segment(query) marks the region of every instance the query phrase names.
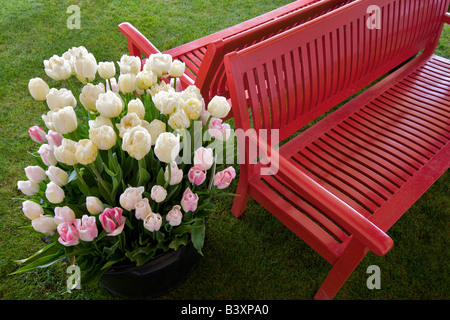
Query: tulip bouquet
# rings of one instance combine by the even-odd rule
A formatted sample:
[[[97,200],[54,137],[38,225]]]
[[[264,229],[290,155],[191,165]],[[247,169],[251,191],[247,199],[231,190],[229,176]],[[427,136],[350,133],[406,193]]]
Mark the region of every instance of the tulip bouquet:
[[[121,73],[116,77],[116,64],[112,62],[97,62],[94,56],[83,47],[74,47],[63,54],[44,61],[45,72],[51,79],[63,82],[68,88],[50,88],[42,78],[30,79],[29,90],[34,99],[45,104],[48,111],[42,117],[46,130],[39,126],[29,128],[30,138],[39,144],[38,152],[31,153],[37,164],[25,168],[26,179],[17,182],[18,187],[26,196],[21,198],[23,214],[32,222],[25,228],[47,238],[45,248],[28,258],[20,261],[21,266],[15,273],[48,266],[64,258],[81,267],[83,283],[96,282],[104,272],[117,263],[130,261],[140,266],[160,252],[175,250],[191,241],[200,254],[205,236],[205,220],[214,210],[213,197],[226,194],[220,190],[229,186],[236,174],[231,166],[219,172],[216,159],[216,150],[205,143],[226,141],[230,136],[230,127],[222,121],[231,109],[225,97],[214,97],[206,107],[198,88],[192,85],[181,91],[177,80],[184,72],[186,65],[166,54],[154,54],[145,60],[124,54],[117,63]],[[81,83],[73,82],[76,77]]]

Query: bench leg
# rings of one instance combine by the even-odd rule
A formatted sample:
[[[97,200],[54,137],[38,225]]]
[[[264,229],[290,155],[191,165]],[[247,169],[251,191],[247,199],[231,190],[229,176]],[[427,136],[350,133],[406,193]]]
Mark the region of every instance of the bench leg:
[[[367,253],[368,249],[353,237],[350,241],[347,247],[336,262],[314,298],[316,300],[332,300],[334,297],[345,282]]]
[[[248,183],[246,177],[241,176],[239,180],[236,192],[237,196],[235,198],[232,206],[231,211],[236,218],[239,218],[243,213],[249,198]]]

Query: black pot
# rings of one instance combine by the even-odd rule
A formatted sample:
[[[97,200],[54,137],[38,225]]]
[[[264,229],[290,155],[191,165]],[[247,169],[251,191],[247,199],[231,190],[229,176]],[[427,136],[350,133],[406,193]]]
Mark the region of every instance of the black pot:
[[[172,250],[155,257],[139,267],[134,264],[118,265],[104,273],[100,279],[101,285],[107,289],[110,293],[123,298],[135,299],[150,298],[162,295],[171,291],[185,280],[189,275],[193,269],[200,255],[194,247],[191,241],[185,246],[180,246],[177,251]]]

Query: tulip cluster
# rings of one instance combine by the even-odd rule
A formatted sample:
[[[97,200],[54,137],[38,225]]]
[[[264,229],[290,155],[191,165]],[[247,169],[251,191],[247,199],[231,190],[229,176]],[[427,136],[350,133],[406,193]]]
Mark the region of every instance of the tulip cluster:
[[[83,47],[73,47],[63,54],[44,61],[44,70],[49,78],[66,83],[70,88],[50,88],[42,78],[30,79],[28,87],[33,98],[46,104],[48,111],[42,116],[43,126],[34,126],[29,129],[30,138],[40,145],[33,155],[37,163],[24,169],[27,179],[18,181],[17,186],[27,198],[22,202],[22,210],[34,230],[50,238],[52,246],[62,246],[61,254],[67,257],[74,255],[73,247],[80,247],[78,257],[91,272],[99,274],[115,263],[129,260],[142,264],[161,250],[172,250],[191,241],[200,253],[203,245],[206,217],[213,212],[213,197],[231,184],[236,175],[233,166],[217,171],[214,149],[203,143],[194,150],[182,150],[188,134],[198,130],[213,140],[224,141],[230,138],[230,126],[222,121],[230,112],[230,106],[224,97],[216,96],[206,106],[198,88],[192,85],[182,89],[177,79],[183,75],[186,65],[166,54],[153,54],[143,61],[138,57],[124,55],[116,62],[120,73],[116,76],[116,64],[111,61],[97,63],[95,57]],[[71,82],[73,77],[79,80],[78,87]],[[181,150],[186,153],[180,162]],[[192,161],[184,162],[187,154]],[[55,261],[60,259],[61,255],[54,255]],[[30,270],[24,265],[23,270]]]

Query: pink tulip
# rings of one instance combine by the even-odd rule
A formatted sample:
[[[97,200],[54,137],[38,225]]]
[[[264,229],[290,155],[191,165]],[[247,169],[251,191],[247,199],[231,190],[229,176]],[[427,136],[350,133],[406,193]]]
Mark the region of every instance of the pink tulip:
[[[201,167],[196,165],[189,170],[188,174],[188,178],[191,183],[196,185],[198,186],[202,184],[206,179],[206,171],[201,168]]]
[[[79,234],[77,229],[74,225],[69,222],[64,222],[60,224],[59,224],[57,228],[57,230],[60,236],[58,240],[62,245],[67,246],[73,246],[79,244]]]
[[[48,166],[52,165],[56,165],[58,161],[57,160],[54,154],[54,148],[51,146],[47,144],[42,144],[39,149],[38,152],[40,154],[42,161],[43,159],[44,164]]]
[[[34,126],[29,129],[29,133],[32,140],[38,143],[44,143],[46,140],[46,134],[44,130],[38,126]]]
[[[49,145],[55,147],[59,147],[62,143],[62,141],[64,137],[59,133],[55,131],[49,130],[46,136],[46,140],[47,140]]]
[[[224,124],[222,119],[214,118],[212,118],[209,125],[208,131],[211,136],[212,137],[217,139],[221,141],[227,141],[230,136],[231,132],[231,128],[229,124],[225,123]]]
[[[214,185],[219,189],[223,189],[229,186],[232,180],[236,177],[236,173],[234,168],[230,166],[231,167],[229,167],[222,171],[217,173],[214,178]]]
[[[199,147],[194,153],[194,157],[193,161],[195,166],[199,166],[200,167],[204,170],[206,170],[210,169],[214,161],[213,151],[211,148]]]
[[[83,215],[81,219],[77,219],[73,220],[73,223],[76,228],[77,229],[79,234],[79,238],[84,241],[91,241],[98,236],[98,229],[97,229],[95,216],[93,216]]]
[[[184,211],[187,212],[191,211],[194,212],[197,208],[198,201],[199,199],[197,194],[193,193],[189,187],[184,191],[183,196],[181,201],[181,205]]]
[[[174,206],[173,206],[172,210],[170,210],[166,216],[166,221],[168,221],[171,226],[176,226],[180,225],[183,217],[183,215],[181,211],[181,207],[180,205],[176,205]]]
[[[103,228],[107,232],[108,232],[107,236],[115,236],[121,233],[125,225],[126,218],[122,216],[123,211],[120,207],[116,207],[111,209],[109,208],[105,209],[102,214],[100,214],[99,218]]]

